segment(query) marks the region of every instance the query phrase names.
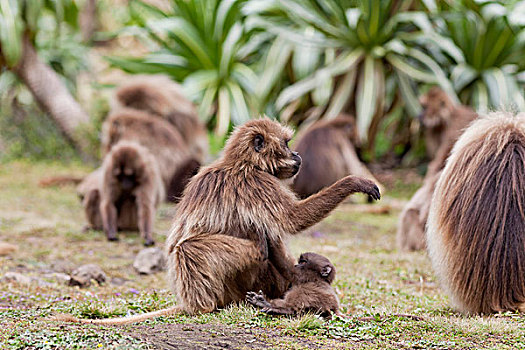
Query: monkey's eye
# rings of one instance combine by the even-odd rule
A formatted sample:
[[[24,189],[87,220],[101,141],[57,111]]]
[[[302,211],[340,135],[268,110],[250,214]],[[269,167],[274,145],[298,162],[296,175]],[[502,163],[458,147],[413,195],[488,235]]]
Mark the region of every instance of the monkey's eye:
[[[260,152],[264,146],[264,139],[263,135],[259,134],[257,134],[254,139],[254,148],[256,152]]]
[[[306,260],[301,258],[298,262],[300,264],[304,264],[308,262]]]

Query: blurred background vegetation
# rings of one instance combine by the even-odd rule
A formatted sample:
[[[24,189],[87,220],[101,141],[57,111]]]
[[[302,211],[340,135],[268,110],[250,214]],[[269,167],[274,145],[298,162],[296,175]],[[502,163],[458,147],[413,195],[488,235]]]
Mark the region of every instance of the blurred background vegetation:
[[[97,139],[101,121],[107,112],[111,88],[124,79],[124,73],[164,73],[182,84],[188,96],[198,107],[200,116],[208,125],[213,146],[220,147],[222,138],[233,126],[263,113],[301,128],[320,118],[333,118],[343,111],[356,116],[361,158],[390,166],[413,165],[425,159],[417,117],[421,109],[417,98],[432,85],[440,85],[456,102],[466,104],[481,112],[493,109],[525,110],[525,1],[351,0],[0,0],[0,157],[3,161],[23,157],[33,159],[93,159],[98,153]]]

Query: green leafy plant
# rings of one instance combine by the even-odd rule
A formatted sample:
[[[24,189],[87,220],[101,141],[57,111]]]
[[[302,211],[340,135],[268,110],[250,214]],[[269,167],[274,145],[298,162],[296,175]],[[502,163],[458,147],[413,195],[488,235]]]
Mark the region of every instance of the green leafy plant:
[[[86,48],[79,43],[78,8],[76,0],[0,0],[0,77],[3,87],[0,91],[1,104],[7,105],[12,114],[0,116],[9,124],[18,125],[22,128],[27,127],[38,120],[33,112],[37,109],[32,104],[36,101],[41,109],[52,118],[57,132],[41,135],[40,131],[53,129],[52,124],[36,133],[26,130],[16,134],[24,136],[18,143],[14,141],[10,144],[28,145],[34,141],[38,157],[43,154],[48,154],[55,146],[54,142],[41,142],[41,137],[46,140],[62,136],[63,140],[56,143],[68,142],[74,145],[86,159],[91,159],[90,149],[92,148],[81,133],[80,128],[89,125],[89,117],[71,95],[70,91],[74,91],[76,78],[79,72],[86,68]],[[24,153],[32,147],[23,146],[16,153]],[[10,123],[8,118],[18,118],[17,123]],[[43,113],[37,113],[44,118]],[[26,89],[19,86],[25,85]]]
[[[58,1],[44,0],[0,0],[0,55],[3,59],[5,65],[12,67],[18,63],[22,56],[23,44],[23,39],[24,35],[29,36],[29,40],[34,41],[37,35],[42,31],[46,31],[50,26],[54,27],[54,35],[56,39],[61,37],[60,32],[68,28],[78,28],[78,10],[77,1],[73,0],[64,0]],[[43,26],[42,18],[49,14],[53,15],[54,19],[53,23],[44,19],[45,22]]]
[[[451,68],[450,73],[450,79],[462,102],[481,112],[499,108],[525,110],[525,100],[523,96],[523,91],[525,80],[525,32],[523,28],[524,23],[522,19],[525,15],[525,5],[521,2],[506,3],[501,1],[489,1],[485,2],[466,0],[445,7],[436,21],[444,37],[450,38],[458,55],[449,56]]]
[[[325,58],[318,69],[311,69],[312,73],[281,91],[276,101],[276,107],[280,110],[292,105],[306,94],[317,91],[325,96],[316,100],[318,105],[325,108],[325,118],[332,118],[344,110],[355,113],[361,140],[373,143],[379,121],[387,114],[395,112],[401,116],[400,109],[415,117],[420,111],[416,90],[418,83],[439,84],[455,99],[455,93],[444,72],[436,61],[427,52],[422,40],[433,27],[425,11],[407,11],[401,2],[373,0],[362,1],[356,6],[354,1],[318,0],[291,0],[274,3],[281,12],[273,12],[274,16],[266,16],[268,9],[261,6],[262,11],[258,17],[259,23],[269,31],[298,44],[306,45],[323,50],[325,56],[332,54],[331,58]]]
[[[170,75],[174,80],[182,82],[190,98],[198,103],[200,117],[214,125],[216,133],[222,135],[227,132],[231,121],[235,124],[240,124],[248,120],[254,108],[253,93],[258,78],[248,64],[251,57],[257,49],[249,39],[249,35],[244,29],[240,9],[242,0],[173,0],[171,11],[163,11],[138,0],[134,0],[130,5],[131,16],[133,20],[130,26],[140,31],[140,36],[147,39],[152,48],[152,53],[140,58],[108,58],[112,64],[132,73],[164,73]]]

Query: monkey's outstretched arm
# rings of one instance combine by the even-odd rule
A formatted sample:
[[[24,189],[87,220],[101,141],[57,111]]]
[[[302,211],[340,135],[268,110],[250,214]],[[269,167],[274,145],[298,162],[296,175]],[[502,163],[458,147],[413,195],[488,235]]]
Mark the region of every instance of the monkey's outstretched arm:
[[[292,219],[292,234],[297,233],[315,224],[324,218],[340,203],[349,195],[358,192],[366,194],[376,200],[380,199],[380,191],[373,181],[355,176],[347,176],[334,184],[307,198],[296,203],[290,210],[290,216]]]

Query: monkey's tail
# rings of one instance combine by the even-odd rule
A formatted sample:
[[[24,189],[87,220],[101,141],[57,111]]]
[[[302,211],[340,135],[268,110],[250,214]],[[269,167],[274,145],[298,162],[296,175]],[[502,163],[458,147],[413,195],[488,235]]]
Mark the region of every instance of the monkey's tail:
[[[48,177],[40,179],[39,184],[40,187],[61,186],[63,186],[71,184],[75,185],[80,183],[84,178],[84,176],[78,176],[65,175],[61,176],[56,176]]]
[[[219,234],[213,235],[202,235],[180,240],[169,252],[168,262],[170,266],[170,271],[175,271],[172,282],[180,302],[189,313],[203,312],[209,312],[230,302],[244,299],[244,295],[235,295],[235,291],[227,290],[227,286],[232,284],[230,280],[236,277],[237,273],[257,266],[261,258],[261,254],[253,242],[248,240]]]
[[[78,318],[68,314],[59,314],[52,317],[52,320],[67,322],[78,323],[92,324],[103,325],[122,325],[140,322],[150,319],[162,316],[167,316],[184,312],[179,306],[172,307],[143,314],[126,317],[113,318],[109,319],[84,319]]]
[[[487,313],[508,310],[515,310],[525,303],[525,217],[525,113],[515,116],[501,111],[479,119],[470,125],[455,144],[434,192],[427,227],[427,244],[433,265],[444,286],[452,297],[452,301],[464,312]]]

